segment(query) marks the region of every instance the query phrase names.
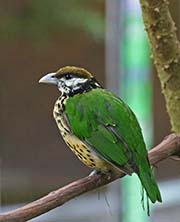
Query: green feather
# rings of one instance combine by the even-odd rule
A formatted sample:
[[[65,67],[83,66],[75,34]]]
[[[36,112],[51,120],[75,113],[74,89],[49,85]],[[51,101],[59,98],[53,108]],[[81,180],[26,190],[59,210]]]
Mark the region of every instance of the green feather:
[[[116,167],[124,171],[129,174],[133,172],[137,173],[144,189],[146,190],[147,195],[153,203],[156,201],[161,201],[161,196],[147,157],[147,152],[139,124],[134,114],[128,106],[120,99],[110,92],[101,88],[97,88],[85,93],[76,95],[68,99],[66,103],[66,114],[73,132],[77,137],[86,142],[90,146],[106,160]]]

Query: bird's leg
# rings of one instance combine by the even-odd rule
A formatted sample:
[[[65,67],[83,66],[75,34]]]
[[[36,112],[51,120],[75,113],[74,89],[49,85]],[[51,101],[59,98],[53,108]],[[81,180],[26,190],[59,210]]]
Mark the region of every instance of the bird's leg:
[[[94,169],[96,170],[94,170],[88,175],[90,176],[97,175],[95,174],[100,174],[101,172],[101,171]]]
[[[101,172],[103,171],[97,170],[96,169],[92,171],[89,175],[90,176],[101,174],[103,176],[105,176],[109,181],[111,179],[112,175],[112,171],[108,170],[110,171]]]

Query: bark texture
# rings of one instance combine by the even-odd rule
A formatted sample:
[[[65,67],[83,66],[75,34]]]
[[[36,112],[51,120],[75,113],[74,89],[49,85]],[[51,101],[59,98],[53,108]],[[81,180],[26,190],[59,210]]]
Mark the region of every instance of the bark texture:
[[[159,78],[161,83],[162,91],[165,97],[167,110],[169,115],[172,128],[173,132],[180,133],[180,44],[177,39],[176,30],[175,24],[170,14],[167,0],[140,0],[143,16],[145,26],[150,42],[152,52],[154,59],[154,63],[157,69]]]

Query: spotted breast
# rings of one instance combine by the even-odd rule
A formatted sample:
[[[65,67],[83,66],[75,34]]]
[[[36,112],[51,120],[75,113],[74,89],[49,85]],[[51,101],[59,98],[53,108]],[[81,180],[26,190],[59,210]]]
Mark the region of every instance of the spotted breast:
[[[86,165],[97,170],[105,171],[109,171],[110,168],[111,170],[111,165],[105,161],[90,147],[73,134],[71,130],[67,120],[64,114],[65,105],[66,101],[68,98],[65,96],[60,96],[57,100],[54,107],[53,114],[55,120],[62,136],[65,142],[68,146],[79,159]]]

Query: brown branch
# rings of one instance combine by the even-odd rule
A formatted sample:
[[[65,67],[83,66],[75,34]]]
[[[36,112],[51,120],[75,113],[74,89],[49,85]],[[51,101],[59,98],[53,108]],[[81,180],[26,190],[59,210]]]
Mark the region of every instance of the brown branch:
[[[86,177],[78,180],[64,187],[52,192],[47,195],[25,206],[10,212],[0,214],[0,222],[23,222],[36,217],[53,209],[57,207],[62,205],[73,198],[82,194],[86,192],[107,184],[121,177],[125,176],[122,172],[118,175],[113,175],[110,179],[100,174]],[[165,138],[162,142],[151,150],[150,150],[148,154],[151,165],[155,165],[160,162],[172,156],[180,156],[180,135],[176,134],[171,134]]]

